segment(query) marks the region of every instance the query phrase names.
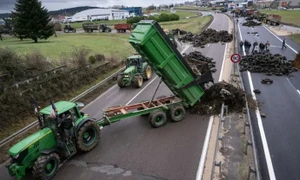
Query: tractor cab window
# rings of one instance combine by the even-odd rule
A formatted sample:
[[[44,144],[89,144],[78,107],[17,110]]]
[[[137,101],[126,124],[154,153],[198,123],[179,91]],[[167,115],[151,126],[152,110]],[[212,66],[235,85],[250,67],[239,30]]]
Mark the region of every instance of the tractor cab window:
[[[138,64],[138,60],[136,59],[127,59],[126,64],[127,67],[132,66],[137,66]]]
[[[74,120],[74,122],[80,117],[76,108],[73,108],[68,111],[71,113],[71,114]]]

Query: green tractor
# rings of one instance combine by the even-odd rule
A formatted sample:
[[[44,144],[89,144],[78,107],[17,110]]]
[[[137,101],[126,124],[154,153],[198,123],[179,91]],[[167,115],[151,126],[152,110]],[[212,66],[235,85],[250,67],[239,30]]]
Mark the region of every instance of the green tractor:
[[[126,69],[115,78],[117,80],[118,84],[119,87],[122,88],[128,86],[130,86],[132,83],[135,87],[139,88],[143,86],[143,84],[144,80],[148,80],[151,79],[152,75],[152,70],[151,68],[145,60],[139,55],[132,55],[126,59]]]
[[[46,180],[53,178],[59,168],[60,164],[78,152],[78,151],[85,152],[91,151],[98,144],[98,140],[100,136],[100,130],[95,120],[80,111],[79,108],[83,104],[63,101],[60,101],[43,109],[38,112],[38,118],[40,129],[39,131],[22,140],[10,148],[8,152],[11,158],[10,164],[6,166],[11,176],[14,176],[18,179],[23,178],[28,170],[32,170],[33,177]],[[68,117],[71,123],[71,127],[67,128],[65,123],[60,123],[64,117]],[[56,106],[56,117],[51,117],[53,106]],[[68,136],[66,132],[70,132]]]

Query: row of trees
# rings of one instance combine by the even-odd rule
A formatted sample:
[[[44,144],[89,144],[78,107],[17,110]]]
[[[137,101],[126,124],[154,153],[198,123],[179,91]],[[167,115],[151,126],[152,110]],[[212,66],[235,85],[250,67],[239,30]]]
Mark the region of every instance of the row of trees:
[[[138,17],[134,17],[127,19],[127,23],[130,24],[136,23],[142,20],[154,20],[158,22],[175,21],[179,20],[180,19],[179,15],[175,14],[169,14],[163,13],[158,16],[147,16],[149,17],[144,16]]]

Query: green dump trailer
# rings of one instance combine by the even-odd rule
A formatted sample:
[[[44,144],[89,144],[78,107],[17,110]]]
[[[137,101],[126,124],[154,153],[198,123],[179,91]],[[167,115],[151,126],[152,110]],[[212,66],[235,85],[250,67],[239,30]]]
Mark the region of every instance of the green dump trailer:
[[[137,116],[148,115],[148,120],[153,127],[162,127],[167,121],[167,117],[176,122],[181,121],[184,117],[186,108],[190,107],[196,104],[204,94],[203,88],[204,84],[213,81],[211,72],[204,73],[200,76],[193,73],[188,64],[174,46],[157,22],[153,21],[140,21],[129,38],[129,42],[149,64],[156,73],[175,95],[173,96],[156,98],[151,100],[129,105],[121,105],[107,108],[104,111],[103,117],[99,119],[92,118],[80,111],[81,104],[72,102],[62,101],[55,103],[52,102],[50,106],[38,111],[37,115],[39,122],[40,130],[24,139],[10,148],[8,152],[11,158],[10,163],[6,166],[10,175],[20,179],[27,175],[28,170],[32,170],[33,175],[39,179],[50,179],[54,177],[59,168],[60,164],[74,155],[79,151],[84,152],[90,151],[96,147],[99,141],[100,133],[100,128],[127,118],[131,118]],[[66,127],[60,124],[61,120],[65,118],[72,120],[72,125],[68,131],[73,132],[71,138],[65,134]],[[54,111],[56,115],[53,115]]]

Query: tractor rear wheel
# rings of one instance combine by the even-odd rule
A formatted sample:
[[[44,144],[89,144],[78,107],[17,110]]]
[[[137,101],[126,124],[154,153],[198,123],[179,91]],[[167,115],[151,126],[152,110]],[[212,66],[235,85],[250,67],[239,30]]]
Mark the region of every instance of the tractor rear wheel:
[[[145,76],[144,80],[148,80],[151,79],[152,75],[152,71],[151,66],[147,65],[145,69],[144,70],[144,78]]]
[[[34,164],[32,173],[35,178],[43,180],[49,180],[53,178],[57,172],[57,171],[59,167],[60,159],[58,154],[56,153],[52,153],[48,155],[42,155],[38,158]]]
[[[143,77],[140,75],[136,76],[135,75],[134,83],[135,87],[139,88],[142,87],[143,83]]]
[[[100,134],[98,125],[95,122],[91,121],[87,121],[89,122],[85,122],[80,128],[77,134],[77,146],[79,150],[86,152],[90,151],[96,147],[98,143],[99,136]]]
[[[76,33],[76,29],[72,29],[74,30],[71,32]]]
[[[150,114],[148,118],[151,125],[155,128],[157,128],[165,125],[167,121],[167,117],[165,112],[160,110],[155,110],[157,111],[154,111]]]
[[[110,31],[110,29],[108,27],[105,32],[109,33]]]
[[[169,114],[170,112],[170,116],[172,120],[172,121],[177,122],[181,121],[184,117],[185,113],[185,110],[183,106],[176,106],[172,108],[171,107]]]
[[[123,79],[121,75],[118,75],[117,79],[118,85],[120,88],[126,87],[125,86],[123,82]]]

